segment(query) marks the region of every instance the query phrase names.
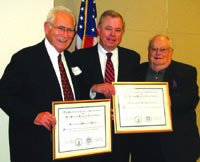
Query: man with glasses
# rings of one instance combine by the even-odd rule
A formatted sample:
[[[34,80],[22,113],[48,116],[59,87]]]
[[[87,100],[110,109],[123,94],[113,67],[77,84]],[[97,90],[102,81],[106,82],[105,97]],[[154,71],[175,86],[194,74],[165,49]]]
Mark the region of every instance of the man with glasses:
[[[67,50],[73,40],[75,33],[75,20],[71,11],[65,7],[59,6],[51,10],[48,15],[44,27],[46,38],[41,42],[33,46],[25,48],[14,54],[3,75],[0,81],[0,106],[9,116],[9,132],[10,146],[11,162],[52,162],[53,157],[52,152],[52,134],[51,130],[56,126],[56,118],[51,114],[52,110],[52,101],[61,101],[67,99],[66,92],[61,74],[65,75],[69,82],[65,81],[65,83],[70,87],[70,94],[72,99],[78,99],[78,95],[77,84],[75,84],[75,80],[71,70],[71,61],[70,54]],[[70,159],[66,162],[77,161],[77,159]],[[63,69],[61,73],[60,67]]]
[[[199,101],[197,81],[197,73],[196,68],[189,65],[178,62],[172,60],[172,56],[173,50],[171,46],[171,41],[167,36],[163,35],[157,35],[150,40],[148,50],[148,56],[149,62],[141,64],[140,71],[140,81],[161,82],[168,82],[169,86],[170,95],[171,101],[172,123],[173,128],[173,132],[157,133],[146,133],[138,135],[138,139],[133,147],[132,162],[193,162],[197,160],[200,154],[200,142],[198,130],[196,123],[196,116],[195,109]]]

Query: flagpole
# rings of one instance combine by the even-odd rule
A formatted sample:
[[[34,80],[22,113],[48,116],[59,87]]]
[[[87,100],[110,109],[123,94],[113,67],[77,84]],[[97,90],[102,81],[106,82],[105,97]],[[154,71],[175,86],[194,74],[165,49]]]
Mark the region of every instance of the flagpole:
[[[82,46],[80,47],[84,48],[85,41],[86,29],[87,23],[87,19],[88,5],[88,0],[85,0],[85,15],[84,28],[84,34],[83,35]]]

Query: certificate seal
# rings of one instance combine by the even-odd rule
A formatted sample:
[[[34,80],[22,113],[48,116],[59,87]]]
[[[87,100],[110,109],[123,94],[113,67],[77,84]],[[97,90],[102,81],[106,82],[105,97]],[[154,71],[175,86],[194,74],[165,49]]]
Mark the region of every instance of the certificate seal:
[[[145,118],[146,122],[150,123],[152,120],[151,116],[146,116]]]
[[[86,140],[86,144],[89,145],[92,143],[92,138],[91,137],[87,137]]]
[[[75,138],[75,145],[79,147],[80,146],[82,145],[82,139],[81,138],[77,138],[76,140]]]
[[[140,116],[136,116],[135,118],[135,122],[139,124],[140,123],[142,122],[142,117]]]

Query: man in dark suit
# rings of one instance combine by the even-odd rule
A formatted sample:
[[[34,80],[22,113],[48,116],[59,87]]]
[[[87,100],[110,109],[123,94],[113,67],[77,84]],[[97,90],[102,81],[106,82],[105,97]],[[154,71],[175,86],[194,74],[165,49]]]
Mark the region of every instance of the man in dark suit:
[[[137,67],[139,66],[140,56],[135,51],[124,48],[117,46],[120,44],[124,31],[124,20],[120,14],[112,10],[108,10],[101,15],[99,23],[97,29],[100,39],[99,43],[95,46],[90,48],[75,51],[73,55],[76,57],[77,63],[76,67],[77,69],[77,77],[79,82],[80,88],[80,95],[82,99],[100,99],[111,98],[112,95],[116,93],[113,85],[105,81],[105,76],[107,56],[106,53],[112,53],[111,61],[114,67],[114,81],[132,81],[136,80]],[[118,162],[128,162],[129,157],[128,142],[128,135],[123,134],[117,135],[113,133],[112,148],[112,153],[105,154],[92,156],[90,157],[91,161],[96,161],[103,162],[101,161]]]
[[[178,62],[172,60],[172,56],[173,50],[171,46],[169,38],[163,35],[157,35],[150,41],[148,51],[148,56],[149,62],[141,64],[140,73],[140,79],[143,81],[164,82],[168,82],[170,94],[171,102],[173,132],[159,133],[147,133],[138,135],[137,145],[133,148],[133,162],[193,162],[197,160],[200,154],[200,142],[198,130],[196,123],[196,116],[195,109],[199,101],[197,81],[197,73],[196,68],[189,65]]]
[[[63,89],[57,58],[60,53],[61,55],[61,59],[64,65],[70,84],[74,98],[78,98],[77,94],[78,94],[77,88],[74,77],[71,70],[71,63],[70,53],[66,50],[70,45],[74,37],[75,20],[73,15],[70,10],[62,6],[58,6],[51,10],[48,15],[47,20],[44,25],[46,39],[36,45],[26,48],[25,48],[14,54],[3,75],[0,81],[0,106],[9,116],[9,136],[11,160],[13,162],[53,162],[52,149],[52,135],[51,128],[55,127],[56,121],[55,117],[51,114],[52,110],[52,101],[63,101],[64,95]]]

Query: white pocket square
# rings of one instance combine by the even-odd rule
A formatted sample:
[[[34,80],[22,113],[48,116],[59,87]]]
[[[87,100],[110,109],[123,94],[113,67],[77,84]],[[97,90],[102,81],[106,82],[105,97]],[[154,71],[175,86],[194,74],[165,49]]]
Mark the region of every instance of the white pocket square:
[[[75,76],[79,75],[83,72],[81,70],[77,65],[76,67],[72,67],[72,71]]]

